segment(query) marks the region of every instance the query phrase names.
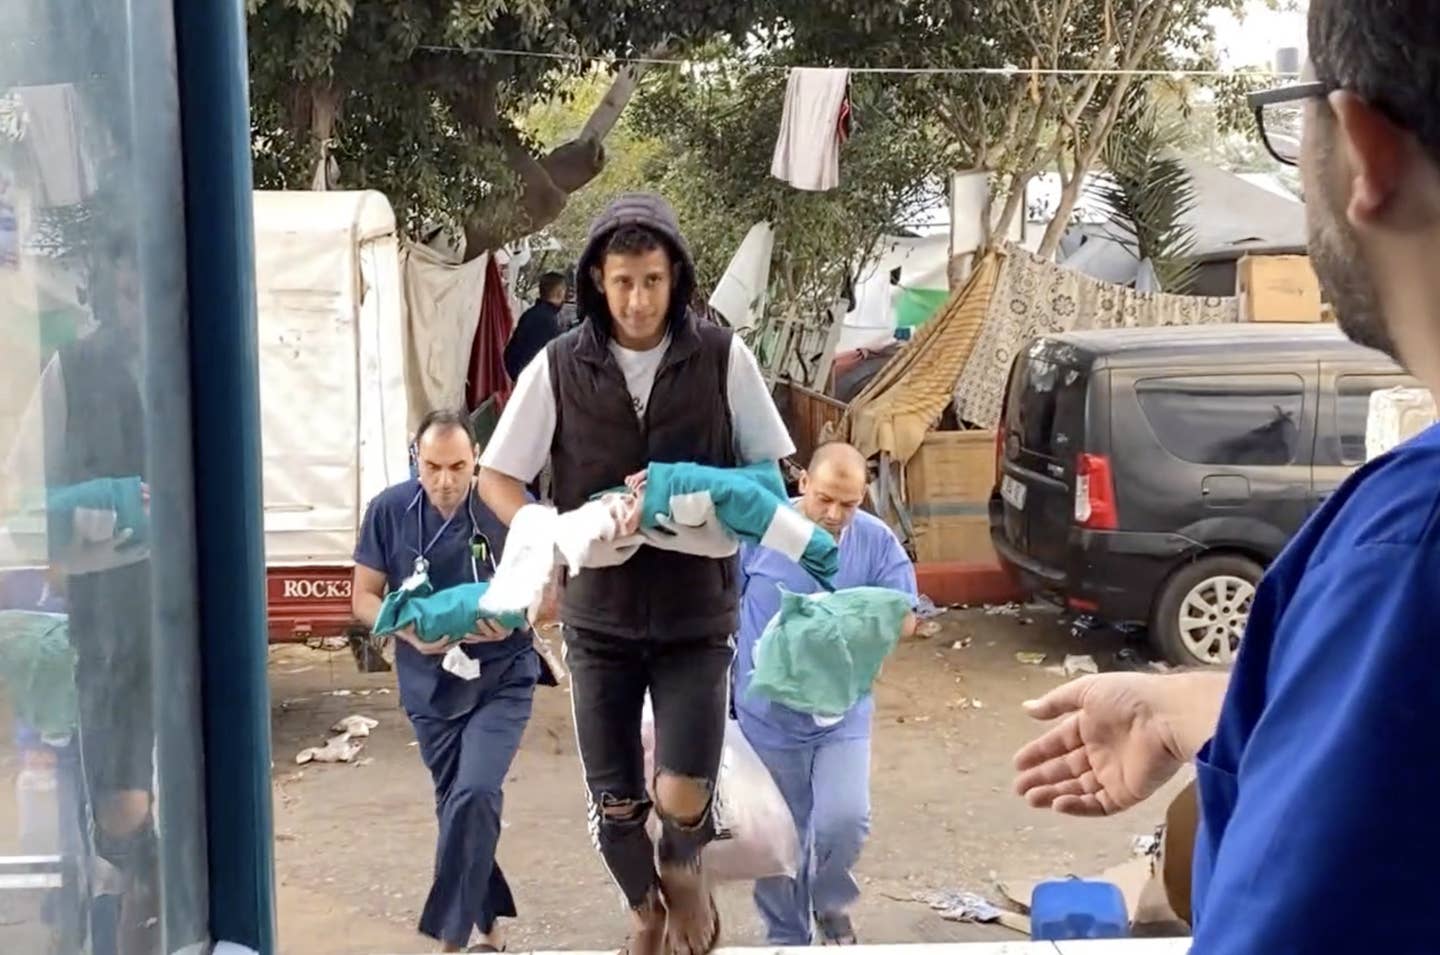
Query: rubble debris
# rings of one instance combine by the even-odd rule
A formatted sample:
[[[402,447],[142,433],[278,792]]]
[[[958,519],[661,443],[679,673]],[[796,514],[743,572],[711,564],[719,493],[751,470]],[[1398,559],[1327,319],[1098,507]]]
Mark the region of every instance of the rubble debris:
[[[923,621],[932,619],[942,615],[950,608],[936,605],[932,599],[924,594],[919,596],[915,610],[917,617]]]
[[[331,728],[332,733],[347,735],[350,738],[366,738],[370,735],[372,730],[379,726],[379,721],[375,719],[361,715],[351,715],[336,722]]]
[[[1132,840],[1132,853],[1138,857],[1150,857],[1158,854],[1162,841],[1162,835],[1158,832],[1150,834],[1134,836]]]
[[[1068,677],[1069,675],[1063,665],[1052,665],[1044,668],[1046,673],[1059,677]]]
[[[944,919],[948,921],[982,923],[994,923],[1001,919],[1001,910],[983,897],[975,893],[956,891],[946,891],[932,892],[917,892],[912,900],[927,905]]]
[[[323,746],[305,748],[294,757],[297,764],[302,765],[313,762],[320,763],[352,763],[364,748],[366,739],[379,724],[378,720],[360,715],[352,715],[337,722],[330,730],[333,734]]]
[[[1021,608],[1018,603],[1011,602],[1006,604],[987,606],[984,613],[988,616],[1000,616],[1019,617]]]
[[[1093,657],[1089,655],[1070,655],[1065,658],[1063,666],[1067,676],[1073,677],[1085,674],[1099,674],[1099,668]]]
[[[331,738],[324,746],[307,748],[298,753],[295,760],[298,765],[304,765],[312,762],[323,763],[349,763],[360,753],[364,746],[364,740],[354,739],[345,734],[340,734]]]
[[[951,649],[954,650],[967,650],[973,643],[973,637],[968,637],[968,636],[953,642]]]
[[[1035,666],[1039,666],[1044,664],[1047,658],[1047,654],[1039,652],[1017,652],[1014,657],[1021,665]]]
[[[963,710],[975,709],[977,710],[985,708],[985,704],[978,698],[961,697],[956,703],[952,704],[954,707]]]

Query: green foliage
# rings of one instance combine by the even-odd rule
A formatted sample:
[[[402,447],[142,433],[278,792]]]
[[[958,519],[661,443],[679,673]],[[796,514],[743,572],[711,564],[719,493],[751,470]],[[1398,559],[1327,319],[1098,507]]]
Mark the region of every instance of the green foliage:
[[[485,220],[494,235],[515,237],[555,217],[568,196],[599,172],[599,155],[589,150],[564,162],[536,151],[513,120],[589,69],[580,58],[640,57],[662,47],[678,49],[713,36],[742,35],[758,16],[759,0],[720,4],[689,0],[661,5],[629,0],[248,0],[251,89],[257,185],[272,188],[302,188],[308,185],[323,147],[338,161],[343,186],[385,191],[401,218],[412,227],[426,219]],[[476,50],[505,49],[574,56],[576,60],[499,56]]]
[[[779,303],[813,314],[831,304],[883,235],[896,233],[942,191],[947,166],[938,125],[924,111],[904,110],[893,78],[863,75],[851,79],[854,131],[842,150],[840,187],[823,193],[802,192],[769,175],[787,81],[785,54],[767,54],[747,64],[658,76],[634,107],[636,127],[666,144],[666,161],[657,186],[677,207],[696,255],[702,286],[712,287],[750,226],[764,220],[775,226],[777,255],[773,273]]]
[[[606,163],[600,174],[582,190],[573,194],[562,213],[544,229],[544,234],[561,244],[560,261],[546,261],[545,269],[572,264],[583,248],[591,224],[615,196],[623,193],[653,189],[664,175],[665,145],[660,139],[646,136],[637,128],[631,110],[627,110],[606,140]],[[573,138],[600,102],[609,86],[609,76],[602,72],[595,72],[575,79],[558,89],[556,95],[533,106],[525,115],[522,128],[542,150],[551,149]]]
[[[1105,145],[1101,160],[1107,175],[1090,187],[1091,194],[1108,210],[1114,226],[1122,233],[1116,237],[1134,252],[1139,260],[1150,260],[1161,288],[1179,293],[1187,288],[1197,267],[1192,258],[1195,237],[1185,221],[1195,205],[1195,191],[1183,164],[1176,157],[1175,148],[1187,136],[1184,117],[1162,111],[1141,91],[1130,97],[1126,107]]]

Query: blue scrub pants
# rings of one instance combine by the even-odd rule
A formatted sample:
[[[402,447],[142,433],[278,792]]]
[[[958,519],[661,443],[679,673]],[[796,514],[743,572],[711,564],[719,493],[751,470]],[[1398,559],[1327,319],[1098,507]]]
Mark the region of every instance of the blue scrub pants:
[[[488,683],[473,710],[450,720],[410,714],[421,755],[434,780],[439,829],[434,879],[418,925],[421,933],[446,945],[468,946],[473,930],[490,933],[497,918],[517,916],[512,892],[496,860],[503,802],[502,789],[531,713],[539,662],[534,652],[528,650],[507,661],[483,664],[480,680]]]
[[[801,845],[796,878],[780,877],[758,880],[753,895],[771,945],[799,947],[812,945],[812,917],[844,914],[861,895],[851,871],[858,860],[870,828],[869,782],[870,744],[869,738],[772,748],[752,744],[773,776],[794,817]]]

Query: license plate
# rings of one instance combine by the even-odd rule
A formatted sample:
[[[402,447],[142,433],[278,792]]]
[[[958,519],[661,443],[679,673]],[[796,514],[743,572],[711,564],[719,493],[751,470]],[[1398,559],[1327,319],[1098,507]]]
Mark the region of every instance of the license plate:
[[[1027,487],[1022,483],[1009,476],[1003,476],[1001,484],[1001,496],[1008,504],[1017,510],[1024,510],[1027,496]]]

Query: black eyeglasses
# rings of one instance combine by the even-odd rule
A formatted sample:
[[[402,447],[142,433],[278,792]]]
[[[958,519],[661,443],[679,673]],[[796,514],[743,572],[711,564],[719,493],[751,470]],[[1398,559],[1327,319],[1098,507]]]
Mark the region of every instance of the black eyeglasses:
[[[1253,112],[1266,150],[1279,162],[1292,166],[1298,165],[1303,134],[1303,105],[1308,100],[1327,96],[1333,90],[1329,84],[1316,81],[1295,84],[1249,94],[1246,100]]]

